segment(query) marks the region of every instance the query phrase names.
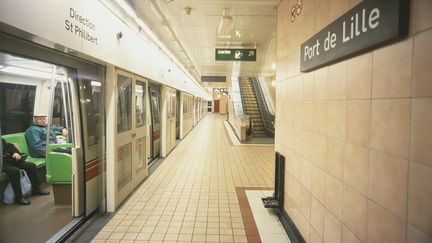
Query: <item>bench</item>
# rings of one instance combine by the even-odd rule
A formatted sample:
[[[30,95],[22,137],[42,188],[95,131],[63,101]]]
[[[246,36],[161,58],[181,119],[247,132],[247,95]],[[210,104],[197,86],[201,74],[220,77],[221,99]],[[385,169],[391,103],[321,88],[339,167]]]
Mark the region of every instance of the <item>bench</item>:
[[[21,153],[25,153],[28,155],[26,159],[27,162],[29,162],[33,163],[39,168],[45,167],[46,163],[44,158],[35,158],[30,156],[27,142],[25,137],[25,133],[23,132],[24,133],[20,133],[4,135],[1,137],[4,138],[6,142],[14,144]],[[0,182],[5,181],[9,179],[7,175],[3,172],[1,172],[0,175]]]

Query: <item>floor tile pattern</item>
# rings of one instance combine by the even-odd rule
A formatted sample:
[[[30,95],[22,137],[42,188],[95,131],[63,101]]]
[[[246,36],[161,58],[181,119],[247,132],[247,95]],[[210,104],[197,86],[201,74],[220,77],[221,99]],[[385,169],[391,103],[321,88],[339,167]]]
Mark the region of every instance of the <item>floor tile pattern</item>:
[[[167,157],[157,170],[146,180],[117,212],[115,216],[101,229],[92,242],[230,242],[248,242],[239,202],[236,192],[236,187],[262,187],[269,188],[273,187],[274,167],[274,147],[250,146],[233,146],[229,143],[223,123],[225,116],[208,114],[183,140]]]

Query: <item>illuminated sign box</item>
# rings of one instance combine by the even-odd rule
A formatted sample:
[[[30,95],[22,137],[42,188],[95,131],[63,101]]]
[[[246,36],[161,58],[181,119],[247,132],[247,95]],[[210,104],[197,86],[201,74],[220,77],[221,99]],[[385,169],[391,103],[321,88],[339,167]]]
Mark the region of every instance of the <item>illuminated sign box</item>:
[[[245,49],[225,48],[216,48],[215,51],[215,60],[218,61],[256,61],[256,49]]]

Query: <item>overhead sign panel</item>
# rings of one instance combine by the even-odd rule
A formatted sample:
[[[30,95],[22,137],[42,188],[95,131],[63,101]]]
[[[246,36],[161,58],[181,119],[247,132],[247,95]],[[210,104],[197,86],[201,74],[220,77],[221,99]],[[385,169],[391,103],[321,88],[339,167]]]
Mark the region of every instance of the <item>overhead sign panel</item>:
[[[226,82],[226,76],[201,76],[201,81],[204,82]]]
[[[225,48],[216,48],[215,51],[215,60],[218,61],[256,61],[256,49],[245,49]]]
[[[334,21],[301,45],[300,55],[301,71],[303,72],[312,70],[343,59],[358,53],[365,52],[377,47],[399,39],[408,34],[409,6],[409,0],[365,0]]]

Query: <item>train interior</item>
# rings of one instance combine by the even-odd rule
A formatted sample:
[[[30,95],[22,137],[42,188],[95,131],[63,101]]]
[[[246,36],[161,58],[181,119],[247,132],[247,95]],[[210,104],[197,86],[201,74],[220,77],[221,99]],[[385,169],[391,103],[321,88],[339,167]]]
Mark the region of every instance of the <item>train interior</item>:
[[[0,242],[26,242],[30,237],[33,242],[56,241],[65,237],[67,233],[76,228],[90,215],[102,206],[104,187],[102,182],[105,130],[103,92],[103,67],[79,59],[63,56],[41,47],[35,46],[0,35],[1,43],[8,43],[9,49],[28,49],[28,53],[20,52],[0,51],[0,117],[1,137],[16,147],[25,157],[26,162],[33,163],[37,166],[37,173],[42,189],[48,191],[50,195],[42,196],[24,195],[30,204],[25,206],[10,202],[0,204]],[[30,154],[30,148],[26,131],[35,121],[34,116],[46,116],[42,122],[48,131],[52,131],[46,140],[45,153],[41,155]],[[0,189],[2,202],[4,189],[9,185],[9,177],[6,173],[0,172]],[[5,165],[2,157],[0,168]],[[26,228],[26,234],[22,234],[22,228]]]
[[[2,115],[1,126],[4,138],[9,142],[14,144],[22,153],[28,153],[28,146],[23,143],[26,129],[32,124],[33,114],[46,114],[50,111],[49,122],[48,126],[59,126],[68,128],[70,136],[74,134],[74,126],[70,101],[70,87],[66,80],[76,76],[75,70],[68,68],[44,62],[16,56],[0,52],[0,89],[1,97],[0,108]],[[56,179],[47,182],[48,172],[47,160],[57,156],[63,157],[62,160],[71,160],[69,154],[52,155],[45,158],[33,158],[37,163],[39,177],[42,182],[42,187],[51,193],[47,196],[31,196],[26,199],[32,203],[28,207],[13,205],[0,205],[0,225],[0,242],[22,242],[30,237],[36,241],[46,240],[55,233],[72,221],[72,205],[70,193],[55,192]],[[57,138],[65,146],[72,147],[74,142],[73,136],[63,137],[60,133],[56,133]],[[59,184],[66,192],[71,190],[71,183],[62,182],[65,184]],[[71,178],[71,171],[64,171],[62,176]],[[25,234],[19,234],[23,227],[30,230]],[[2,180],[6,182],[6,175],[2,172]],[[55,164],[49,169],[56,170]],[[3,188],[6,183],[2,183]]]

